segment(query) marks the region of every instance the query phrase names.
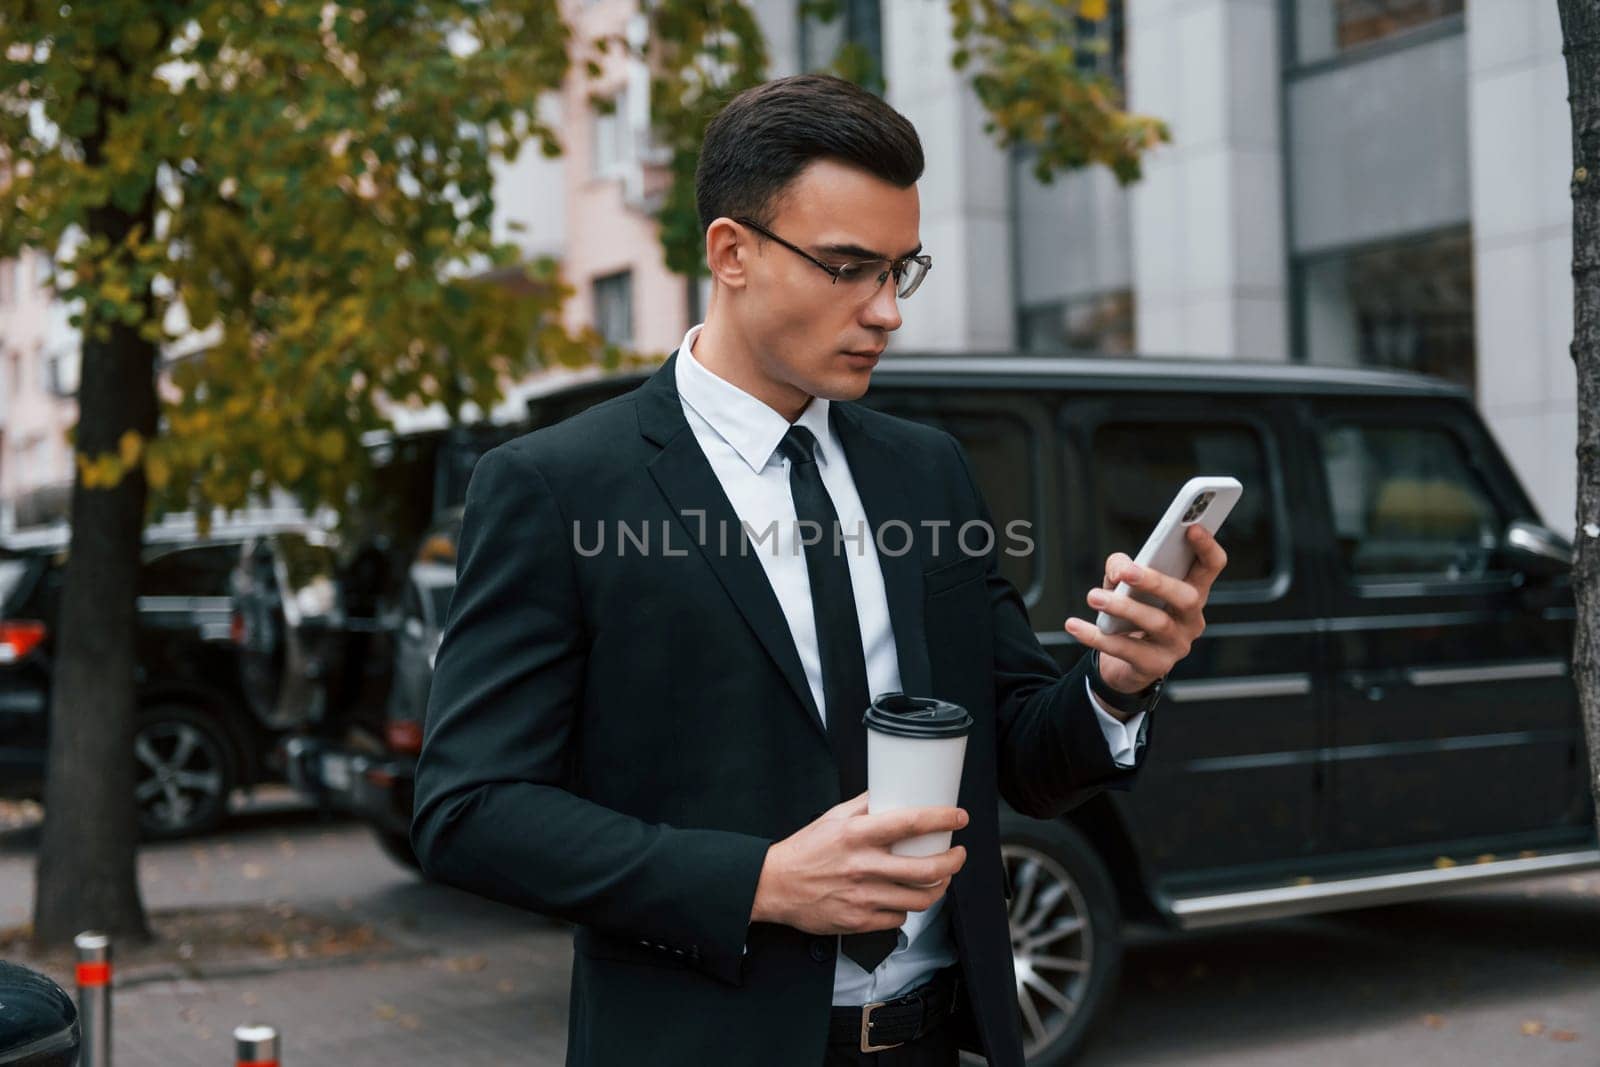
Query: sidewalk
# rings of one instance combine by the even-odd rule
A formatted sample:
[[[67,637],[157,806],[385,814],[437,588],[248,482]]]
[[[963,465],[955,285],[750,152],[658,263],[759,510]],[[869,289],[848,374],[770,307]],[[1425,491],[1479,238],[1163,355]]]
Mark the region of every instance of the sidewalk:
[[[263,1022],[279,1028],[285,1067],[304,1065],[448,1064],[469,1067],[506,1064],[559,1065],[564,1060],[570,937],[565,927],[424,881],[385,858],[363,828],[352,823],[323,821],[278,793],[269,796],[217,838],[148,847],[141,853],[141,883],[147,910],[287,903],[295,912],[370,923],[386,947],[372,959],[367,952],[333,959],[264,959],[205,970],[197,977],[161,977],[148,966],[120,971],[114,998],[113,1044],[116,1067],[220,1067],[233,1064],[232,1029],[246,1022]],[[31,905],[35,831],[0,832],[0,926],[26,922]]]

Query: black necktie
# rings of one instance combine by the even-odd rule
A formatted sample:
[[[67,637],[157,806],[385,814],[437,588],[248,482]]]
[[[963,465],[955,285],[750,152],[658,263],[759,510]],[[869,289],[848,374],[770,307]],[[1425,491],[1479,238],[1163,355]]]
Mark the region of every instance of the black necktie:
[[[790,484],[797,520],[817,526],[801,528],[806,540],[815,540],[804,548],[822,671],[828,737],[838,770],[842,799],[853,798],[867,787],[866,733],[862,720],[870,699],[861,632],[843,541],[839,538],[837,513],[821,479],[815,459],[816,438],[808,429],[794,424],[778,446],[790,463]],[[843,936],[842,951],[870,973],[897,947],[897,931],[892,930]]]

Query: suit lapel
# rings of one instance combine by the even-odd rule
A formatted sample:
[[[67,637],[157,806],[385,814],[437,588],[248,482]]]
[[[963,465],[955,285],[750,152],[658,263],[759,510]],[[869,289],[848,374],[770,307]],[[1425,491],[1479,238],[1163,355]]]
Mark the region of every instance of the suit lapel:
[[[662,448],[648,464],[648,470],[671,507],[680,526],[699,551],[805,709],[815,729],[827,736],[781,607],[753,548],[741,552],[745,537],[739,519],[685,419],[675,385],[675,353],[637,392],[636,406],[642,435]],[[723,551],[718,531],[727,530],[727,551]]]
[[[877,552],[884,581],[904,693],[919,696],[931,695],[931,671],[924,627],[922,565],[915,538],[923,512],[915,509],[906,487],[906,471],[917,469],[915,460],[900,453],[893,445],[862,427],[859,413],[852,405],[836,402],[830,406],[830,421],[840,440],[872,534],[882,530],[885,547],[898,551],[904,540],[907,550],[895,556],[883,550]],[[885,531],[886,524],[897,521],[906,525]]]

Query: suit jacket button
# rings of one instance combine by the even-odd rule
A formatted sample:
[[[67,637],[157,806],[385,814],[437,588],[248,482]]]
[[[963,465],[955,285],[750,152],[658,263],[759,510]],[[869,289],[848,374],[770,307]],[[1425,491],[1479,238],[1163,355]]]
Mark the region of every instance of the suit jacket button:
[[[826,962],[831,958],[832,954],[831,946],[827,939],[819,937],[812,937],[809,944],[809,953],[812,959],[818,962]]]

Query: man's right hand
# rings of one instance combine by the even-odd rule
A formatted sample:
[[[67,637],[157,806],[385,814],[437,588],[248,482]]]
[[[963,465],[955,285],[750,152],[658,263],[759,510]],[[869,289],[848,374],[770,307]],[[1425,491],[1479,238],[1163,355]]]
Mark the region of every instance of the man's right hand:
[[[966,850],[959,845],[931,857],[899,857],[888,851],[894,842],[928,833],[959,830],[969,822],[965,811],[955,807],[911,808],[869,816],[866,792],[836,806],[794,834],[770,846],[759,879],[752,911],[751,922],[779,923],[821,936],[897,929],[904,924],[908,912],[927,910],[946,893],[951,878],[965,863]]]

